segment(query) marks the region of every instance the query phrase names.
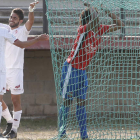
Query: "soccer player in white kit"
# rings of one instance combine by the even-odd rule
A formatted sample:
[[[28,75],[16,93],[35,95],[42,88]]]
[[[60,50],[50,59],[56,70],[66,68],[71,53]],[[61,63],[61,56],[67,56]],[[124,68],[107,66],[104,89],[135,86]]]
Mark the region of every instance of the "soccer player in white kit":
[[[7,89],[11,91],[11,97],[13,105],[13,119],[12,117],[7,106],[3,100],[2,104],[3,108],[2,116],[6,119],[7,123],[6,129],[3,133],[4,136],[8,135],[8,137],[13,138],[15,138],[17,135],[17,130],[19,126],[22,112],[21,103],[21,94],[24,93],[23,82],[23,74],[24,54],[24,49],[19,48],[8,42],[6,42],[6,49],[5,53],[6,65],[6,83]],[[30,3],[29,9],[29,13],[27,22],[22,26],[20,26],[23,21],[24,15],[22,9],[17,8],[13,10],[12,11],[9,20],[9,25],[1,24],[0,23],[0,27],[5,27],[15,36],[20,40],[22,41],[26,41],[32,26],[34,22],[34,14],[35,4],[39,3],[37,2],[32,2],[34,3]]]
[[[3,95],[6,91],[6,73],[5,58],[5,46],[6,40],[10,42],[10,43],[14,43],[16,40],[16,39],[13,35],[8,33],[8,32],[9,31],[4,28],[0,28],[0,121],[1,123],[2,108],[2,101]]]
[[[29,41],[20,42],[22,41],[20,41],[14,36],[10,33],[9,32],[7,29],[0,27],[0,121],[1,123],[2,109],[2,103],[3,95],[6,91],[6,72],[5,57],[5,49],[6,41],[10,42],[10,43],[15,45],[21,48],[24,48],[32,45],[38,42],[38,41],[42,41],[49,40],[49,36],[47,35],[41,35],[36,38]]]

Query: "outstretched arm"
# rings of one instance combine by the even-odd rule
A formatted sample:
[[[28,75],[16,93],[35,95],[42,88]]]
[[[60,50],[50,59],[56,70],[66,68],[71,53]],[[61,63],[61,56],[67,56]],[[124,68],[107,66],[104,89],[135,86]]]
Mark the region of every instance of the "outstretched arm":
[[[41,35],[40,35],[34,39],[33,39],[29,41],[21,41],[17,39],[13,44],[21,48],[26,48],[40,41],[45,41],[49,40],[49,35],[43,34]]]
[[[120,29],[126,25],[114,13],[111,13],[108,9],[105,9],[106,14],[108,14],[108,16],[112,18],[113,22],[115,25],[110,25],[110,27],[109,29],[108,32],[112,32],[117,30]],[[102,6],[101,6],[102,7]],[[103,8],[102,9],[103,9]]]
[[[97,15],[95,14],[99,12],[98,11],[96,8],[92,7],[91,6],[89,3],[85,2],[84,5],[88,7],[90,9],[91,15],[91,20],[87,26],[87,31],[92,30],[94,30],[95,33],[96,31],[99,26],[99,19]],[[108,9],[107,10],[105,6],[104,8],[102,4],[101,6],[101,9],[105,11],[107,15],[108,14],[110,16],[115,24],[116,25],[110,25],[110,27],[108,31],[106,32],[111,32],[115,31],[119,29],[122,29],[120,28],[125,26],[125,24],[113,13],[111,13]]]
[[[29,10],[28,19],[26,23],[25,24],[27,30],[30,31],[34,22],[34,13],[35,5],[39,3],[38,1],[36,2],[34,2],[30,3]]]

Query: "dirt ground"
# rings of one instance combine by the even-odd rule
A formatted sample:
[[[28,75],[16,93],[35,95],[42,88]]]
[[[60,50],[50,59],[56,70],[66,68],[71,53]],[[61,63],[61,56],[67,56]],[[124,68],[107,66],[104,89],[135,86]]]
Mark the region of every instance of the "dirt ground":
[[[18,132],[18,138],[16,139],[21,140],[47,140],[54,137],[58,134],[57,129],[57,118],[55,117],[48,117],[50,118],[40,119],[22,119],[21,122]],[[2,132],[5,128],[6,123],[4,119],[2,119],[1,128],[0,132],[1,131]]]
[[[21,122],[18,132],[18,136],[17,140],[53,140],[58,140],[57,134],[58,136],[57,125],[57,118],[55,117],[47,117],[49,118],[39,119],[22,119]],[[140,140],[140,132],[139,127],[137,127],[126,125],[124,126],[127,126],[127,129],[118,129],[114,127],[111,128],[103,126],[99,127],[91,127],[91,125],[92,124],[88,123],[88,134],[90,139],[94,139],[105,140],[116,140],[114,139],[123,140]],[[79,127],[75,127],[79,125],[74,121],[69,126],[69,130],[67,131],[67,135],[69,138],[69,140],[80,140]],[[6,123],[4,119],[2,119],[2,121],[0,130],[2,133],[5,128]],[[4,140],[5,139],[0,139],[0,140]],[[113,125],[112,123],[110,126]],[[98,126],[95,124],[94,124],[94,125]],[[123,124],[120,125],[123,126]],[[74,139],[77,138],[79,139]]]

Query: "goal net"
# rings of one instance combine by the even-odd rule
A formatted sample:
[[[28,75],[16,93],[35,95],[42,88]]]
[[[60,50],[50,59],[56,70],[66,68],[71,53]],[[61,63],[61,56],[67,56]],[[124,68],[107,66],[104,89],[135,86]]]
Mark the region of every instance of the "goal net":
[[[57,103],[58,115],[58,135],[53,137],[56,139],[87,139],[85,138],[94,139],[139,139],[140,131],[140,99],[139,95],[140,87],[140,51],[139,53],[140,45],[139,39],[140,31],[139,27],[140,21],[140,0],[86,0],[86,2],[98,9],[99,25],[109,25],[114,26],[115,22],[106,11],[107,10],[116,15],[120,21],[121,21],[125,24],[124,28],[121,23],[122,28],[112,32],[107,31],[101,36],[94,36],[97,40],[102,39],[98,45],[98,49],[92,58],[89,64],[86,68],[86,73],[79,74],[78,70],[78,77],[82,75],[86,79],[79,81],[87,82],[88,80],[87,92],[84,84],[81,86],[74,81],[77,79],[77,75],[72,74],[74,68],[77,70],[75,64],[72,65],[73,60],[69,63],[65,63],[65,62],[71,53],[78,33],[77,31],[79,27],[79,17],[82,11],[89,7],[84,6],[84,1],[80,0],[46,0],[48,24],[50,39],[50,49],[52,58],[52,62],[54,74]],[[72,67],[72,71],[65,74],[66,67],[71,64]],[[85,104],[85,110],[81,109]],[[83,95],[81,90],[85,90]],[[84,63],[79,60],[79,63]],[[106,8],[102,8],[103,5]],[[84,102],[82,107],[82,102]]]

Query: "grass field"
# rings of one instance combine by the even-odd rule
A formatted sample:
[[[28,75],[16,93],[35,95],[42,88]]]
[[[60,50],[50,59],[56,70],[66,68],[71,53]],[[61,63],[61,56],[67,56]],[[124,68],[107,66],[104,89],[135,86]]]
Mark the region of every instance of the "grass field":
[[[48,117],[50,118],[40,119],[22,119],[21,122],[18,132],[18,136],[17,140],[46,140],[51,138],[57,135],[58,131],[57,133],[57,118],[55,117]],[[2,132],[5,129],[6,123],[4,119],[2,119],[1,127],[0,131]]]

